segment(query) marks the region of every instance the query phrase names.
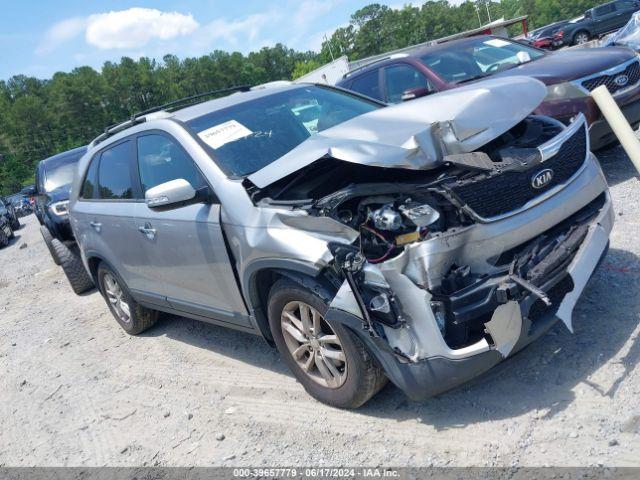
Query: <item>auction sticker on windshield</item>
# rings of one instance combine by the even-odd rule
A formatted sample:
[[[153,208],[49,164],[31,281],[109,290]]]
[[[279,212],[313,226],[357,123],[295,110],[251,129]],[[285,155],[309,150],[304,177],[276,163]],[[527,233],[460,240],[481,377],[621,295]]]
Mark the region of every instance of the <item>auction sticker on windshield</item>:
[[[198,136],[208,145],[214,149],[217,149],[228,143],[238,140],[252,134],[253,132],[240,123],[234,120],[231,120],[202,131],[198,133]]]
[[[488,40],[486,40],[483,44],[495,47],[502,47],[506,46],[511,45],[511,43],[507,41],[496,38]]]

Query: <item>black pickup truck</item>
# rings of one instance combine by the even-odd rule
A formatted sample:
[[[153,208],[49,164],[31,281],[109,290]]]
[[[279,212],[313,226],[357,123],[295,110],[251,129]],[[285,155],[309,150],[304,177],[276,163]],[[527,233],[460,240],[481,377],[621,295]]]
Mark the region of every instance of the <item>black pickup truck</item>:
[[[580,45],[600,36],[618,29],[625,25],[636,11],[640,10],[640,0],[617,0],[612,2],[606,3],[590,9],[586,11],[583,17],[572,20],[555,32],[553,46],[566,45]]]

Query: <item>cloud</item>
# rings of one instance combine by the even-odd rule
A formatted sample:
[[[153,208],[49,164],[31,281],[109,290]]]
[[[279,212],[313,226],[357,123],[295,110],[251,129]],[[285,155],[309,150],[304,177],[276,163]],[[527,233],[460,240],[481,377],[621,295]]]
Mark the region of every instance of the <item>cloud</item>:
[[[246,46],[255,47],[252,43],[256,42],[260,37],[261,33],[265,26],[278,22],[281,17],[280,13],[275,11],[249,15],[242,19],[232,21],[224,19],[216,19],[203,27],[199,43],[216,48],[211,43],[218,41],[222,41],[231,46],[236,47],[241,43]]]
[[[316,22],[318,18],[330,12],[339,2],[338,0],[327,0],[323,1],[311,0],[304,0],[299,5],[293,16],[292,27],[298,30],[306,30],[308,26]]]
[[[36,52],[40,55],[52,52],[52,51],[65,42],[77,36],[83,32],[87,25],[87,19],[83,17],[74,17],[72,18],[66,19],[55,24],[46,32],[43,39]]]
[[[153,39],[167,40],[192,33],[200,26],[191,14],[186,15],[176,12],[162,12],[156,9],[142,8],[130,8],[130,9],[99,14],[89,15],[85,36],[87,43],[103,50],[114,49],[125,49],[143,46]]]
[[[35,52],[40,55],[50,53],[64,43],[78,36],[83,33],[87,43],[102,50],[135,48],[147,45],[152,39],[167,40],[190,34],[199,28],[199,24],[191,14],[186,15],[176,12],[162,12],[156,9],[144,8],[130,8],[130,9],[90,15],[86,17],[75,17],[63,20],[53,25],[45,34],[41,43]]]

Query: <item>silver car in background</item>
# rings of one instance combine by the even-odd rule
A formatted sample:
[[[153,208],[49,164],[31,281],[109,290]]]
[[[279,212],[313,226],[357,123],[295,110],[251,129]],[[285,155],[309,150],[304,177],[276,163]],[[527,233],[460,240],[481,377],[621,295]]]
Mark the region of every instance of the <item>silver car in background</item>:
[[[293,373],[311,395],[327,404],[348,408],[361,406],[389,380],[414,399],[423,399],[452,388],[484,372],[544,334],[559,319],[572,331],[572,309],[606,249],[613,218],[606,180],[589,146],[585,119],[579,115],[568,127],[550,118],[530,115],[546,95],[546,87],[536,80],[518,77],[487,81],[391,107],[340,89],[302,84],[252,89],[171,111],[167,109],[139,115],[97,137],[80,163],[71,197],[70,218],[83,262],[119,324],[132,335],[153,326],[160,311],[173,313],[258,334],[276,346]]]

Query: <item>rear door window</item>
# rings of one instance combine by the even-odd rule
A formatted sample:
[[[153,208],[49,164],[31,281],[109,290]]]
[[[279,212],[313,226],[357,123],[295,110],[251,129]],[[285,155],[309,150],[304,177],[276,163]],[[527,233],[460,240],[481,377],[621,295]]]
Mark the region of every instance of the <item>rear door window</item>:
[[[131,141],[128,140],[124,142],[103,151],[101,155],[98,171],[98,184],[99,194],[97,198],[113,200],[134,198],[134,190],[132,178],[132,148]]]
[[[355,79],[354,80],[351,85],[351,90],[375,99],[382,100],[382,95],[380,90],[378,70],[375,70]]]
[[[613,4],[606,4],[599,7],[594,8],[594,12],[597,17],[603,16],[608,14],[613,13],[615,8]]]
[[[206,185],[204,178],[195,165],[193,161],[176,141],[164,135],[158,134],[151,134],[137,137],[138,162],[143,194],[149,189],[172,180],[181,179],[187,180],[196,190]]]

